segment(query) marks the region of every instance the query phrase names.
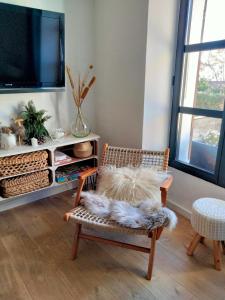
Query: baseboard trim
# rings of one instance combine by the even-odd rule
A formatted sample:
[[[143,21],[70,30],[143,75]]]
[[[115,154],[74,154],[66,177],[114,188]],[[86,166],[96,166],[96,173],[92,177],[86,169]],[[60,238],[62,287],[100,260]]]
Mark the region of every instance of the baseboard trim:
[[[191,218],[191,211],[181,206],[173,201],[174,200],[168,199],[168,207],[180,214],[185,217],[189,219]]]

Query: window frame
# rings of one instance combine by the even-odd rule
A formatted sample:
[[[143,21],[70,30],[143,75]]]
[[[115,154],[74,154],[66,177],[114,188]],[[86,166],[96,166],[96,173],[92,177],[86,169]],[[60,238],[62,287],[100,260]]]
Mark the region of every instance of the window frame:
[[[225,49],[225,39],[223,40],[193,44],[185,45],[186,33],[188,29],[188,16],[189,12],[192,7],[192,0],[181,0],[180,5],[180,10],[178,28],[175,67],[175,73],[173,77],[172,107],[171,118],[171,122],[169,144],[171,151],[170,160],[169,162],[170,166],[195,176],[220,186],[225,187],[225,111],[225,105],[223,111],[219,111],[208,109],[196,108],[180,106],[180,94],[182,86],[182,76],[185,53],[189,53],[199,51],[203,51],[219,49]],[[220,138],[218,146],[216,164],[214,173],[207,172],[206,170],[201,169],[189,164],[176,160],[176,155],[178,143],[177,142],[178,125],[179,113],[182,113],[217,118],[221,118],[221,125]]]

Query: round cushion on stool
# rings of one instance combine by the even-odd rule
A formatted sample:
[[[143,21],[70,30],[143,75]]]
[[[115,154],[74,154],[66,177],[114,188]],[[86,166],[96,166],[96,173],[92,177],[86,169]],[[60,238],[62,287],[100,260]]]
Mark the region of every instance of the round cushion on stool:
[[[213,198],[200,198],[193,203],[192,210],[191,223],[196,232],[202,236],[212,240],[225,241],[225,201]]]

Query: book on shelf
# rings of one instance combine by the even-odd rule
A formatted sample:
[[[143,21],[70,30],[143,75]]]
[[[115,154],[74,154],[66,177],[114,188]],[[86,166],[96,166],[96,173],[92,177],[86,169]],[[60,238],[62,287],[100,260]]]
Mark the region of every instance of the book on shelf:
[[[71,165],[73,166],[69,166],[61,167],[59,171],[58,169],[56,172],[56,182],[61,183],[69,182],[75,180],[79,177],[80,173],[90,168],[90,166],[77,166]]]
[[[72,160],[72,158],[66,154],[60,151],[56,150],[55,153],[55,165],[60,165],[71,162]]]

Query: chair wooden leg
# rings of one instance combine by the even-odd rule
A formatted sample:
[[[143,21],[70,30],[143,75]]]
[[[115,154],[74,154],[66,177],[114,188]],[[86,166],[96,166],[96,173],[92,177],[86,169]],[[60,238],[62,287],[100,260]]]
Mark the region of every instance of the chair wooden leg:
[[[152,276],[153,265],[154,261],[155,250],[156,244],[157,230],[153,230],[152,232],[151,243],[151,247],[149,257],[148,267],[147,276],[147,280],[151,280]]]
[[[205,238],[206,237],[201,236],[200,243],[203,244],[204,244]]]
[[[81,230],[81,224],[76,224],[74,237],[72,249],[72,258],[73,260],[77,258],[77,255],[79,243],[79,237]]]
[[[220,241],[213,241],[213,251],[214,257],[215,269],[217,270],[221,270],[221,256]]]
[[[201,241],[202,237],[197,233],[196,233],[189,246],[187,249],[187,255],[192,256],[199,242]]]
[[[221,241],[223,252],[224,256],[225,254],[225,241]]]

